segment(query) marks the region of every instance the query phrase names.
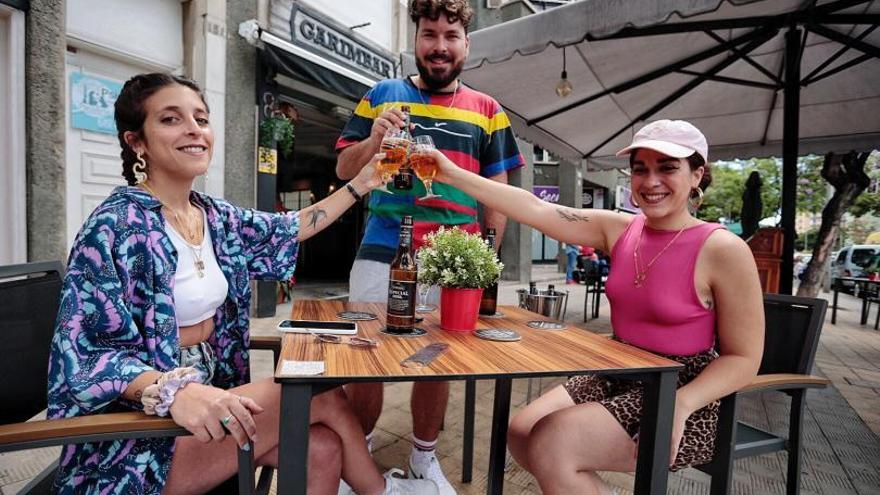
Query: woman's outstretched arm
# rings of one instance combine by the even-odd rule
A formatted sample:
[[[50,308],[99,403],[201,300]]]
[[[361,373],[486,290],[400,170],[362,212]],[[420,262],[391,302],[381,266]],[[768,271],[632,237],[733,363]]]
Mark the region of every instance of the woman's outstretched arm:
[[[505,215],[513,220],[533,227],[553,238],[566,243],[587,245],[609,252],[613,243],[631,220],[631,216],[606,210],[572,208],[543,201],[528,191],[484,178],[457,166],[437,150],[435,157],[438,162],[439,171],[436,180],[449,184],[461,190],[486,206]]]
[[[383,184],[376,173],[375,164],[385,155],[377,153],[358,173],[348,184],[354,189],[354,194],[345,186],[341,187],[331,195],[315,204],[299,211],[300,225],[298,239],[301,242],[311,237],[330,225],[354,204],[358,201],[354,195],[364,196],[373,189]]]

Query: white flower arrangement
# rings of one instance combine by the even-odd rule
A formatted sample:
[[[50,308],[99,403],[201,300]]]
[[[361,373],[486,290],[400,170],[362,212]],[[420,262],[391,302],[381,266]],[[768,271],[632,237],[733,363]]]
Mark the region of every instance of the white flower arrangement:
[[[439,230],[426,236],[426,244],[418,252],[418,278],[420,283],[450,288],[486,288],[497,282],[503,268],[494,251],[479,235],[468,233],[458,228],[446,229],[442,227]]]

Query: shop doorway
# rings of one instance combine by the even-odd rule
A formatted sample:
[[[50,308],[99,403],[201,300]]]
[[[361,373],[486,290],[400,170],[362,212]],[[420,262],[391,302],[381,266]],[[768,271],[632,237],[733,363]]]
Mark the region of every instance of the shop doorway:
[[[277,188],[279,205],[290,210],[299,210],[323,199],[345,185],[346,181],[341,180],[335,175],[336,159],[335,144],[348,118],[347,113],[328,103],[301,95],[297,99],[285,94],[280,97],[281,104],[291,105],[295,113],[295,140],[293,152],[289,157],[279,156]],[[304,243],[300,248],[296,272],[297,281],[346,281],[362,235],[366,208],[362,204],[357,204],[340,217],[334,224]]]

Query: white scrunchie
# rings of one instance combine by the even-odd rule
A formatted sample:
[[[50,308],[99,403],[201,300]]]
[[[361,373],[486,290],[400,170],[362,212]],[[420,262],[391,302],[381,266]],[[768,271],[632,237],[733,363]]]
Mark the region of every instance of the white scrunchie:
[[[144,409],[144,413],[150,415],[167,416],[174,399],[177,392],[182,389],[188,384],[194,382],[201,382],[202,378],[202,374],[195,367],[183,367],[164,373],[155,383],[148,386],[144,389],[141,399]]]

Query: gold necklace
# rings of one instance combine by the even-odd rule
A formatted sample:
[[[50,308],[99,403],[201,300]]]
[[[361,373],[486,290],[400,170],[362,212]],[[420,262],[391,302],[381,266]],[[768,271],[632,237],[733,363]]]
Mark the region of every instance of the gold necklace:
[[[145,183],[139,185],[148,192],[157,200],[161,203],[162,206],[172,213],[173,218],[180,229],[185,242],[194,256],[194,264],[198,277],[202,279],[205,275],[205,265],[202,256],[202,249],[199,237],[199,233],[203,228],[199,218],[196,219],[196,228],[192,230],[189,222],[183,222],[180,215],[177,210],[171,207],[166,203],[156,194],[154,190]],[[191,213],[188,217],[192,218]],[[202,237],[201,241],[205,240]]]
[[[426,109],[432,116],[437,117],[437,114],[431,111],[429,103],[425,102],[422,96],[422,89],[416,85],[417,92],[419,99]],[[443,108],[449,109],[453,109],[456,97],[461,85],[460,81],[456,80],[456,86],[453,92],[452,97],[450,104]],[[432,90],[425,90],[430,93]]]
[[[640,258],[640,246],[643,235],[646,226],[643,224],[633,253],[635,270],[634,286],[637,288],[641,288],[645,281],[649,270],[667,249],[675,242],[685,229],[687,221],[675,235],[650,261],[644,268],[641,267]]]

